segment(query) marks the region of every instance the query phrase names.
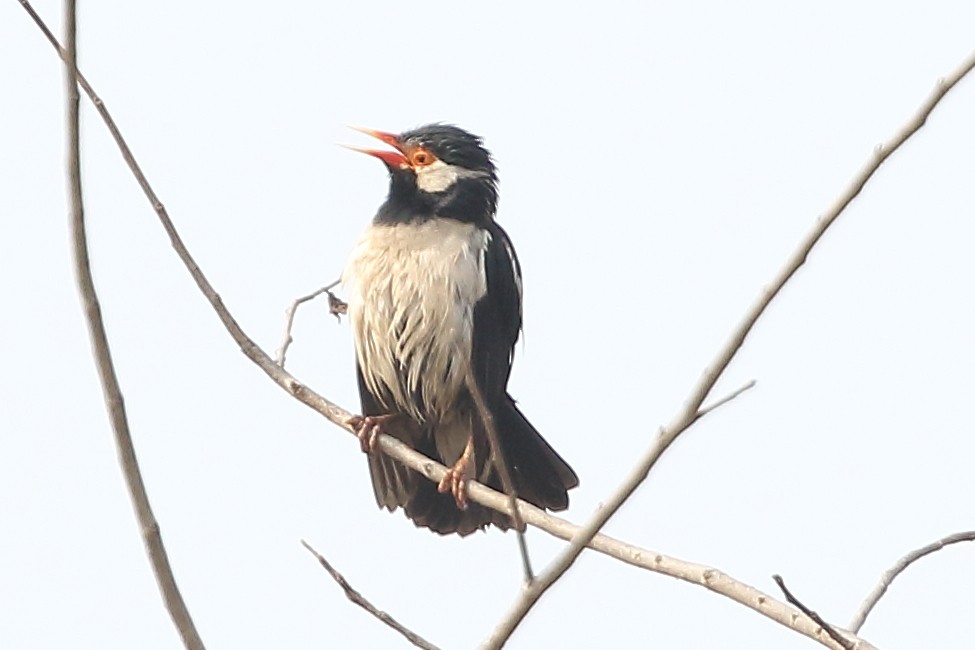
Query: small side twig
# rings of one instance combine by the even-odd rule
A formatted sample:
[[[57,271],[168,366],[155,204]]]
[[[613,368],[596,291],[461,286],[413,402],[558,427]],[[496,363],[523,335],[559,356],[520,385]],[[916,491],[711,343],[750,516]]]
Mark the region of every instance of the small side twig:
[[[378,609],[350,585],[342,575],[319,553],[306,541],[301,540],[301,544],[317,559],[320,564],[343,590],[348,599],[365,610],[380,621],[399,633],[416,647],[426,650],[439,650],[439,648],[404,626],[387,613]]]
[[[895,578],[914,562],[930,554],[937,552],[949,545],[958,543],[975,541],[975,531],[966,531],[949,535],[923,547],[914,550],[900,559],[886,571],[882,575],[879,583],[863,602],[849,625],[849,630],[855,634],[858,634],[870,612],[885,593]]]
[[[468,371],[465,381],[483,423],[496,461],[504,492],[507,495],[522,560],[526,584],[531,584],[534,579],[526,538],[526,526],[519,510],[517,496],[507,463],[494,422],[493,416],[488,408],[482,393],[473,376],[471,371]]]
[[[786,586],[782,577],[778,574],[771,576],[779,587],[787,601],[801,611],[818,625],[835,641],[848,650],[853,650],[853,643],[848,640],[833,627],[824,620],[814,611],[808,608],[791,593]]]
[[[753,388],[756,384],[756,380],[753,379],[748,382],[729,394],[714,403],[700,409],[697,414],[697,418],[703,417],[712,411],[730,402],[735,399],[743,393]]]
[[[302,304],[312,300],[324,293],[328,293],[330,312],[338,319],[340,314],[345,314],[344,303],[330,291],[340,283],[340,279],[309,294],[296,299],[290,305],[286,311],[286,318],[281,346],[276,350],[275,362],[279,367],[284,367],[287,350],[293,342],[292,330],[297,308]]]

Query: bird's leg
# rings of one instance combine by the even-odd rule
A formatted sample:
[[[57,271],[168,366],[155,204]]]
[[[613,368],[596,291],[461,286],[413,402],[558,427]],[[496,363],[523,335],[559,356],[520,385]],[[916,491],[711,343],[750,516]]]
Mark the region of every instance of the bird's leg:
[[[451,492],[457,506],[461,510],[467,510],[467,481],[474,477],[474,466],[473,459],[474,451],[473,436],[470,436],[462,454],[452,467],[448,469],[438,485],[438,491],[442,493]]]
[[[410,440],[413,436],[415,425],[408,416],[397,413],[374,416],[353,416],[345,422],[351,426],[359,439],[362,451],[366,453],[375,453],[378,449],[378,437],[380,433],[385,433],[400,440]]]

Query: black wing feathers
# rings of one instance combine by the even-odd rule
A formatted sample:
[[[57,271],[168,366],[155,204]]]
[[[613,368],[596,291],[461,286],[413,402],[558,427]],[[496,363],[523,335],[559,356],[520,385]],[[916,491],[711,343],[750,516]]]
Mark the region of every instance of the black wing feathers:
[[[491,405],[505,395],[510,372],[513,353],[522,325],[520,279],[520,267],[509,238],[501,227],[492,223],[488,230],[491,238],[485,254],[484,269],[486,277],[487,293],[475,307],[472,349],[473,370],[486,401]]]
[[[567,490],[579,484],[575,473],[544,439],[519,410],[507,391],[513,353],[522,324],[521,270],[515,251],[505,231],[494,222],[488,228],[491,238],[484,260],[488,294],[475,306],[472,351],[474,372],[492,415],[518,495],[540,507],[556,510],[566,509],[568,502]],[[500,490],[500,481],[494,475],[487,483]]]

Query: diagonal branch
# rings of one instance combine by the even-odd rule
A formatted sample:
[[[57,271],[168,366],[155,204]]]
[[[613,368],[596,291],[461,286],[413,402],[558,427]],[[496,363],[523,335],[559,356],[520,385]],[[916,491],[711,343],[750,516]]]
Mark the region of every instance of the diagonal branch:
[[[567,571],[592,538],[615,513],[645,479],[656,462],[677,437],[693,425],[702,415],[702,404],[741,347],[757,321],[780,291],[805,262],[810,252],[843,211],[856,197],[887,158],[924,125],[935,106],[957,83],[975,67],[974,51],[946,78],[939,79],[933,91],[916,112],[890,140],[877,146],[872,156],[855,176],[847,188],[817,221],[784,265],[751,306],[691,391],[689,397],[672,422],[662,429],[657,439],[624,482],[554,561],[551,567],[528,588],[523,590],[513,607],[494,631],[484,647],[490,649],[502,647],[516,627],[545,591]]]
[[[320,564],[343,590],[346,596],[350,601],[364,609],[377,619],[402,635],[413,645],[424,650],[439,650],[437,647],[397,621],[387,613],[378,609],[349,584],[342,574],[337,571],[331,564],[306,541],[302,540],[302,545],[317,559]]]
[[[90,265],[81,180],[79,126],[79,103],[76,46],[76,11],[74,0],[65,0],[65,49],[62,55],[65,65],[65,89],[67,121],[67,171],[73,258],[78,289],[81,296],[93,351],[114,435],[118,457],[155,577],[169,613],[187,650],[203,650],[204,646],[177,586],[161,536],[159,526],[150,505],[131,437],[123,398],[113,362]]]
[[[883,574],[879,583],[869,595],[864,600],[850,624],[849,629],[854,633],[858,633],[872,610],[886,592],[895,578],[914,562],[928,555],[941,550],[949,545],[964,542],[975,541],[975,531],[966,531],[947,536],[923,547],[914,550],[900,559]]]

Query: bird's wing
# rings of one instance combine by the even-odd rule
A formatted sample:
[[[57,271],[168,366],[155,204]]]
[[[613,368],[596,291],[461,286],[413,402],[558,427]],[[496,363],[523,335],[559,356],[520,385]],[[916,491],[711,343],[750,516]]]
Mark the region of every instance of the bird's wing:
[[[513,247],[506,233],[495,223],[489,229],[491,239],[485,253],[484,264],[487,292],[475,308],[472,351],[472,364],[477,381],[492,414],[498,435],[519,496],[543,508],[561,510],[568,506],[567,490],[578,485],[578,479],[573,470],[545,440],[518,408],[506,390],[515,345],[522,325],[522,295],[520,266]],[[497,477],[492,476],[486,481],[500,489]]]
[[[495,403],[505,396],[515,344],[518,338],[522,323],[522,304],[521,271],[515,251],[507,234],[495,222],[488,227],[490,238],[484,256],[484,269],[487,291],[475,307],[473,318],[472,367],[480,388],[489,404]]]

